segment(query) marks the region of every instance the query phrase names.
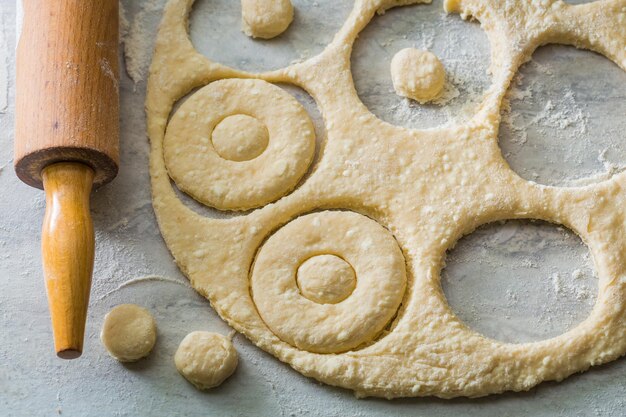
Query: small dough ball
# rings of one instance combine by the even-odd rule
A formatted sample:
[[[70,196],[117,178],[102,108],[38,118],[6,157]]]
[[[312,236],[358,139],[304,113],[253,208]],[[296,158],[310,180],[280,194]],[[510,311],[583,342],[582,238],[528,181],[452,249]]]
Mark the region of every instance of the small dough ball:
[[[194,331],[186,336],[181,342],[175,355],[175,364],[180,374],[184,376],[187,380],[199,389],[203,390],[218,386],[233,373],[238,363],[238,355],[230,339],[220,334],[203,331]]]
[[[334,255],[325,254],[311,257],[301,264],[297,271],[297,284],[303,296],[315,302],[322,304],[335,304],[344,300],[352,293],[356,286],[356,275],[354,270],[350,264],[341,258]]]
[[[242,29],[245,34],[254,38],[270,39],[284,32],[293,20],[293,7],[290,0],[241,0],[242,10]]]
[[[215,127],[212,133],[211,139],[216,152],[224,159],[235,161],[245,161],[254,159],[262,153],[267,147],[269,140],[269,133],[265,125],[260,121],[254,117],[242,114],[237,114],[225,118],[219,123]]]
[[[397,94],[401,96],[413,99],[421,103],[425,103],[438,97],[442,91],[445,81],[445,69],[437,57],[432,52],[411,48],[404,48],[393,56],[391,63],[391,75],[394,88]]]
[[[156,323],[150,312],[144,308],[133,304],[123,304],[117,306],[110,311],[105,317],[101,333],[101,340],[107,350],[111,356],[121,362],[131,362],[136,361],[148,355],[153,348],[155,343],[157,334],[156,329]]]

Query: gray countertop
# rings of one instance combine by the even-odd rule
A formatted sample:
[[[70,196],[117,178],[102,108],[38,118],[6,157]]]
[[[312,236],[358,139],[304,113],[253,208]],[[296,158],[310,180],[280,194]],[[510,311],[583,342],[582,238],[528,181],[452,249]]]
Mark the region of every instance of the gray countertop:
[[[174,415],[259,416],[506,416],[521,415],[558,416],[625,415],[626,361],[619,360],[557,383],[544,383],[527,393],[510,393],[478,399],[356,399],[351,392],[326,386],[304,377],[238,335],[233,339],[241,359],[236,373],[219,388],[201,393],[179,376],[172,362],[179,341],[192,330],[230,331],[205,299],[192,290],[174,263],[160,235],[151,207],[144,111],[145,73],[164,0],[122,1],[128,23],[126,57],[119,57],[138,83],[121,70],[121,168],[116,180],[92,195],[92,208],[97,236],[97,252],[84,355],[76,361],[63,361],[54,356],[39,250],[40,229],[44,208],[43,193],[19,182],[12,169],[15,35],[16,6],[9,0],[0,3],[0,64],[7,91],[0,90],[0,109],[5,96],[9,106],[0,115],[0,266],[0,416]],[[586,246],[572,232],[539,222],[511,222],[489,225],[462,239],[449,256],[442,283],[451,306],[467,324],[488,336],[512,342],[526,342],[554,336],[582,321],[593,305],[597,284]],[[501,149],[513,168],[525,178],[546,184],[567,185],[588,177],[597,179],[626,165],[626,74],[605,58],[569,47],[543,47],[524,68],[511,93],[511,114],[505,114],[500,137]],[[441,0],[433,4],[398,8],[374,19],[358,39],[353,55],[354,82],[363,101],[376,115],[392,123],[415,127],[433,127],[464,117],[468,104],[474,103],[488,84],[489,45],[478,24],[443,14]],[[191,18],[191,37],[198,49],[216,61],[251,70],[277,68],[320,52],[336,31],[351,8],[352,1],[294,1],[297,12],[293,25],[283,36],[271,41],[252,41],[240,32],[237,0],[199,0]],[[448,101],[440,106],[419,106],[393,94],[388,67],[394,52],[408,46],[431,49],[441,58],[449,74]],[[136,303],[151,309],[158,323],[159,337],[154,352],[146,359],[126,366],[109,358],[99,340],[99,330],[105,313],[118,303]],[[325,132],[314,102],[304,91],[289,88],[313,115],[320,137]]]

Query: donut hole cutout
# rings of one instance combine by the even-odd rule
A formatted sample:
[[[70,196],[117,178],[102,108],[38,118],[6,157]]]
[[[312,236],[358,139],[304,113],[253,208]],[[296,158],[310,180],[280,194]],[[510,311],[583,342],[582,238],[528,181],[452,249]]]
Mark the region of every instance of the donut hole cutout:
[[[432,128],[469,119],[474,113],[491,83],[491,78],[488,71],[490,60],[490,48],[488,38],[477,22],[464,21],[456,14],[445,14],[442,1],[433,1],[432,4],[421,4],[392,8],[380,16],[376,16],[360,34],[354,45],[351,61],[353,78],[358,95],[371,112],[381,119],[395,125],[419,129]],[[438,57],[446,71],[446,83],[440,96],[432,102],[424,104],[397,95],[393,86],[390,70],[390,63],[395,54],[405,48],[413,48],[429,51]]]
[[[305,0],[292,0],[294,11],[294,19],[287,29],[277,37],[267,40],[258,38],[253,39],[242,32],[241,2],[230,0],[198,0],[194,3],[190,16],[190,38],[197,51],[215,62],[246,71],[257,72],[272,70],[285,67],[296,61],[308,59],[320,53],[332,40],[335,33],[340,29],[352,8],[352,2],[324,0],[313,2]],[[223,45],[230,45],[226,49]]]
[[[308,299],[320,304],[335,304],[342,301],[352,294],[356,286],[356,274],[353,267],[349,263],[339,256],[328,254],[322,254],[310,258],[303,262],[298,268],[296,274],[296,282],[301,294]]]
[[[536,50],[531,60],[520,68],[505,97],[499,134],[499,142],[503,155],[512,169],[525,179],[547,185],[562,186],[574,186],[601,181],[624,169],[626,160],[626,73],[610,60],[596,53],[561,45],[547,45]]]
[[[472,329],[490,338],[509,343],[524,343],[542,340],[557,336],[574,327],[588,316],[597,298],[598,284],[588,249],[576,234],[563,227],[540,221],[518,220],[486,224],[459,240],[455,247],[448,251],[441,282],[448,303],[459,319]]]
[[[251,160],[259,156],[267,147],[269,140],[269,132],[263,122],[254,117],[243,114],[236,114],[226,117],[216,125],[211,134],[211,140],[214,148],[219,156],[225,159],[239,162],[244,161]]]
[[[289,195],[300,187],[312,174],[315,170],[322,156],[327,135],[322,116],[314,99],[304,90],[294,85],[288,84],[274,84],[293,96],[305,109],[314,126],[315,132],[315,150],[312,161],[309,166],[307,171],[293,190],[285,195]],[[205,205],[183,191],[179,189],[175,182],[170,178],[170,183],[175,193],[181,202],[187,207],[196,213],[209,218],[224,219],[247,215],[260,208],[239,211],[221,210]],[[194,89],[174,103],[168,122],[180,107],[202,87]],[[211,132],[207,132],[207,139],[211,139]]]

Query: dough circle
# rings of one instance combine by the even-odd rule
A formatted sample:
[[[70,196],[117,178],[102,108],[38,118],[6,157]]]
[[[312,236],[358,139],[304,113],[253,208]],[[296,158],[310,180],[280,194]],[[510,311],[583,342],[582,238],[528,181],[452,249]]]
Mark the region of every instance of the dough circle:
[[[293,7],[290,0],[241,0],[242,12],[242,29],[245,34],[252,37],[257,38],[269,39],[279,35],[286,30],[292,21],[294,12]]]
[[[445,81],[445,69],[435,54],[428,51],[411,48],[405,48],[396,53],[392,59],[390,68],[393,85],[395,90],[398,95],[416,100],[421,103],[425,103],[438,97],[442,91]]]
[[[170,175],[180,189],[206,205],[223,210],[245,210],[262,206],[281,197],[293,189],[305,173],[312,160],[315,148],[315,135],[313,125],[306,111],[295,98],[281,89],[265,81],[250,79],[228,79],[213,82],[199,90],[183,103],[170,120],[163,145],[164,158]],[[215,149],[211,140],[215,127],[226,118],[235,115],[247,115],[256,119],[266,127],[269,134],[269,142],[263,152],[256,158],[244,161],[235,161],[222,158]]]
[[[375,117],[359,99],[351,72],[354,42],[376,13],[394,7],[428,0],[360,0],[331,43],[317,56],[271,72],[251,74],[217,63],[197,52],[189,40],[188,18],[194,0],[168,0],[160,27],[147,86],[147,126],[151,145],[150,168],[154,208],[162,234],[178,265],[198,292],[207,297],[218,314],[258,346],[305,375],[322,382],[355,390],[357,396],[399,397],[403,396],[474,397],[503,392],[528,390],[543,381],[558,380],[626,354],[626,225],[623,208],[626,204],[626,173],[622,172],[600,182],[580,187],[547,187],[520,178],[505,161],[497,142],[503,100],[515,72],[538,46],[548,43],[567,43],[601,53],[626,70],[626,26],[620,9],[626,0],[608,0],[573,6],[560,1],[494,0],[444,0],[444,10],[478,20],[490,43],[492,85],[472,108],[474,114],[469,121],[456,120],[449,126],[433,129],[410,129],[391,125]],[[164,149],[164,138],[175,130],[169,121],[173,104],[193,89],[233,77],[262,79],[299,85],[316,100],[327,133],[316,168],[297,191],[261,208],[232,218],[211,218],[186,207],[172,188]],[[511,344],[489,339],[465,326],[448,306],[439,282],[446,252],[460,237],[482,224],[509,218],[535,218],[562,224],[577,233],[590,248],[599,275],[598,298],[589,318],[562,335],[535,343]],[[374,295],[360,298],[363,285],[362,265],[347,255],[346,235],[323,240],[329,247],[307,240],[314,225],[295,217],[319,208],[340,208],[374,214],[398,237],[406,263],[407,284],[401,307],[382,337],[366,336],[367,346],[337,354],[318,354],[288,342],[311,336],[335,334],[355,329],[340,309],[360,299],[354,311],[363,312]],[[197,160],[189,158],[203,148],[172,145],[169,157],[178,149],[199,190],[214,185],[235,189],[248,180],[246,169],[237,174],[227,170],[258,162],[272,154],[274,135],[269,123],[256,112],[267,107],[268,117],[285,109],[264,98],[254,98],[238,79],[226,95],[222,88],[211,90],[214,97],[180,109],[190,110],[185,122],[202,125],[204,116],[218,110],[213,124],[232,114],[249,114],[266,125],[270,136],[268,149],[251,161],[237,162],[221,159],[209,145]],[[308,258],[328,254],[340,256],[354,267],[358,284],[350,296],[336,304],[318,304],[300,295],[296,281],[297,268]],[[255,112],[222,112],[221,107],[244,96],[243,101],[256,101]],[[208,141],[211,130],[206,125],[186,131]],[[287,312],[304,319],[302,325],[271,306],[269,298]],[[359,260],[379,263],[384,251]],[[319,312],[339,309],[336,322]],[[254,170],[255,180],[266,188],[265,176]],[[318,233],[336,234],[341,222]],[[288,229],[290,240],[272,246]],[[263,276],[273,270],[277,281],[271,283]],[[307,224],[306,233],[298,233],[296,225]],[[278,115],[275,123],[294,123]],[[254,197],[256,205],[272,199]],[[282,295],[274,286],[283,286],[288,292]],[[354,241],[353,251],[367,240]],[[282,252],[292,253],[298,260],[288,259]],[[322,323],[310,326],[316,314]],[[321,252],[301,253],[318,246]],[[367,318],[381,313],[374,307]],[[306,305],[306,314],[297,310]],[[286,323],[272,322],[281,317]]]
[[[156,323],[150,312],[144,308],[133,304],[122,304],[113,308],[105,317],[101,331],[100,337],[103,344],[111,356],[121,362],[131,362],[136,361],[148,355],[153,349],[157,336]]]
[[[195,331],[188,334],[181,342],[175,354],[175,365],[180,374],[200,390],[204,390],[218,386],[232,374],[238,365],[238,354],[229,338],[217,333],[202,331]]]
[[[266,127],[257,119],[246,115],[241,114],[225,117],[214,129],[211,137],[213,146],[218,154],[222,158],[234,161],[244,161],[253,159],[260,155],[267,147],[269,139],[269,134]]]
[[[320,304],[335,304],[342,301],[352,293],[356,285],[356,275],[351,265],[347,262],[338,256],[325,254],[314,256],[308,259],[298,267],[296,279],[298,287],[302,295],[310,300]]]
[[[374,221],[360,214],[342,211],[325,211],[301,216],[287,224],[270,237],[261,248],[255,261],[251,276],[251,286],[254,301],[261,316],[270,329],[285,342],[304,350],[319,353],[337,353],[346,351],[373,340],[385,327],[396,313],[404,294],[406,279],[405,262],[401,251],[391,233]],[[325,254],[333,254],[342,258],[352,266],[356,275],[357,284],[352,293],[344,300],[336,304],[321,304],[304,297],[301,293],[296,282],[298,268],[309,258]]]

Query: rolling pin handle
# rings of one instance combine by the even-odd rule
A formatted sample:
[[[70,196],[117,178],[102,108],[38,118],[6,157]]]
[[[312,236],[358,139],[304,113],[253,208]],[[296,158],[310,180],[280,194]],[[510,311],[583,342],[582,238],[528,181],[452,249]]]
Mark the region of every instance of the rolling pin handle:
[[[79,357],[82,351],[94,258],[95,243],[94,230],[89,207],[89,197],[93,186],[94,170],[87,165],[79,162],[61,162],[50,165],[43,169],[42,176],[46,199],[46,207],[42,230],[42,258],[44,274],[50,309],[55,348],[58,357],[65,359],[71,359]]]

